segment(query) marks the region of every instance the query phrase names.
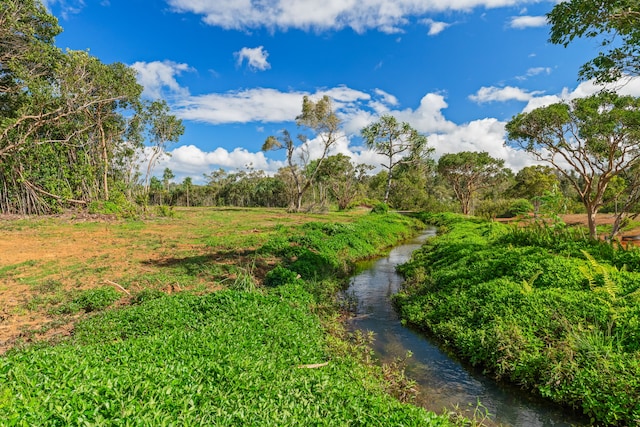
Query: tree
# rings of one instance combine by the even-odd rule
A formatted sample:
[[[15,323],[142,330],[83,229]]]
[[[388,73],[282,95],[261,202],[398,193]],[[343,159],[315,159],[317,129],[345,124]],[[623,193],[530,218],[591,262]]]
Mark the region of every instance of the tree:
[[[513,194],[517,197],[524,197],[530,200],[533,204],[536,214],[540,205],[540,198],[547,192],[551,191],[559,182],[558,177],[556,176],[554,168],[544,165],[535,165],[522,168],[515,176],[515,185],[512,190]]]
[[[613,178],[608,188],[613,186],[613,198],[615,199],[616,209],[615,218],[609,238],[612,239],[618,234],[620,230],[629,218],[634,218],[638,216],[638,205],[640,202],[640,162],[635,162],[628,168],[622,171],[619,176]],[[619,200],[622,200],[622,205],[618,206]]]
[[[169,192],[169,186],[171,179],[175,178],[173,171],[169,168],[168,167],[164,169],[163,174],[163,183],[165,191]]]
[[[303,176],[294,160],[295,145],[289,133],[285,128],[282,132],[282,137],[269,136],[266,140],[262,147],[262,151],[267,151],[285,148],[287,152],[286,156],[288,165],[286,170],[293,180],[293,185],[295,186],[294,205],[297,211],[301,210],[303,196],[305,191],[304,189]]]
[[[189,207],[190,205],[190,193],[193,187],[192,177],[185,177],[182,184],[186,194],[186,206]]]
[[[395,208],[403,210],[429,210],[433,209],[435,200],[429,192],[432,190],[435,183],[435,162],[430,158],[425,158],[409,163],[404,163],[399,165],[394,169],[393,176],[393,183],[389,195],[389,204]]]
[[[584,64],[580,71],[580,77],[586,80],[594,78],[599,82],[613,82],[625,75],[640,75],[640,2],[636,0],[569,0],[571,1],[558,2],[547,16],[551,25],[550,42],[567,46],[576,38],[583,37],[592,38],[601,37],[600,45],[609,51],[599,53],[597,57]]]
[[[166,145],[170,142],[177,142],[184,132],[184,126],[181,120],[173,115],[169,114],[170,110],[166,101],[154,101],[146,105],[143,115],[143,122],[147,127],[148,139],[152,144],[147,160],[147,166],[145,182],[145,190],[149,191],[149,181],[152,170],[156,163],[162,156],[166,154]]]
[[[504,172],[503,166],[504,160],[491,157],[487,152],[464,152],[445,154],[438,161],[438,171],[452,187],[456,197],[460,203],[462,214],[469,215],[473,213],[473,202],[476,198],[479,192],[490,187]]]
[[[52,75],[52,71],[56,58],[61,53],[54,45],[54,38],[63,31],[56,18],[48,13],[42,2],[33,0],[4,0],[0,5],[0,111],[4,117],[13,112],[23,99],[24,91],[35,80],[46,80]]]
[[[70,204],[85,204],[92,200],[109,198],[109,180],[114,177],[114,159],[119,150],[126,127],[124,112],[136,102],[142,90],[131,68],[119,63],[107,65],[83,51],[62,51],[54,46],[53,39],[61,31],[56,19],[47,13],[41,3],[31,0],[7,0],[0,4],[0,122],[0,182],[4,183],[0,191],[0,209],[4,212],[27,213],[41,213],[50,212]]]
[[[318,176],[318,181],[325,183],[331,195],[337,203],[339,210],[345,210],[355,198],[363,192],[363,181],[367,171],[374,168],[369,165],[354,165],[349,157],[343,154],[336,154],[338,155],[329,156],[323,164]]]
[[[619,96],[613,93],[603,92],[586,98],[576,99],[567,103],[559,103],[517,115],[506,126],[509,144],[516,148],[529,152],[537,159],[551,164],[573,185],[587,211],[590,236],[595,239],[597,235],[596,226],[596,215],[603,202],[605,192],[612,179],[633,167],[640,161],[640,99],[628,96]]]
[[[269,136],[262,147],[262,151],[267,151],[285,148],[287,152],[288,171],[292,176],[295,186],[295,192],[294,209],[299,212],[302,208],[302,202],[305,194],[315,181],[317,175],[330,150],[336,143],[340,135],[341,121],[333,110],[331,99],[326,95],[317,102],[311,100],[305,95],[303,99],[302,113],[296,117],[296,122],[299,127],[305,127],[319,139],[321,152],[312,159],[308,137],[302,134],[297,136],[302,145],[296,147],[290,134],[287,130],[282,130],[282,137]],[[299,152],[300,165],[293,159],[297,148]],[[312,160],[317,160],[312,168],[306,168]]]
[[[434,150],[427,146],[427,138],[414,129],[406,122],[399,123],[396,118],[390,115],[382,115],[378,121],[362,129],[361,133],[368,147],[375,150],[379,154],[385,156],[388,160],[381,165],[387,170],[387,180],[384,198],[384,202],[388,203],[392,180],[394,179],[393,171],[400,165],[416,163],[430,155]]]

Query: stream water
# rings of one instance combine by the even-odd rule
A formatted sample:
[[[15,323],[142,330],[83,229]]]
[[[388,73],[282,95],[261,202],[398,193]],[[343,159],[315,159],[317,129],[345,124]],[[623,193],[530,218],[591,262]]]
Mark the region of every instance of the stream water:
[[[406,361],[406,374],[418,383],[420,391],[414,403],[437,413],[455,409],[469,417],[476,413],[490,415],[485,425],[502,425],[536,427],[565,426],[583,426],[587,424],[566,411],[537,400],[516,387],[498,383],[460,362],[443,351],[431,340],[422,334],[402,325],[389,298],[397,291],[403,280],[395,269],[397,265],[408,261],[412,252],[419,248],[427,238],[435,235],[435,229],[430,229],[413,240],[395,248],[387,256],[360,266],[359,271],[351,280],[347,293],[349,298],[354,298],[357,303],[356,314],[350,322],[352,330],[372,331],[375,335],[374,349],[378,358],[383,362],[390,362],[399,357],[404,357],[409,350],[413,355]]]

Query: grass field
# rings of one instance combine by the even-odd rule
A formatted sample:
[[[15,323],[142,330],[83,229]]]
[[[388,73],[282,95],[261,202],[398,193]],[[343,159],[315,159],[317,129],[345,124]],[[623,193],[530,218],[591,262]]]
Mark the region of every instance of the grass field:
[[[418,222],[398,215],[373,215],[366,211],[312,215],[290,214],[280,210],[248,209],[182,209],[171,218],[153,218],[142,221],[115,221],[102,218],[68,217],[6,220],[0,223],[4,248],[1,268],[2,336],[5,353],[0,362],[0,425],[154,425],[277,425],[432,426],[469,425],[457,417],[439,416],[396,399],[398,395],[410,400],[413,384],[397,368],[375,364],[366,337],[346,333],[339,322],[340,310],[334,297],[353,261],[377,255],[415,232]]]

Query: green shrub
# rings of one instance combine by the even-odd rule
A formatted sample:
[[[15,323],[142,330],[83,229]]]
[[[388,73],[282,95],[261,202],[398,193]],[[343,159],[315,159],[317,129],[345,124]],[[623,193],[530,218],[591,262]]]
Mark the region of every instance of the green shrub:
[[[156,208],[156,212],[158,216],[164,217],[168,217],[170,218],[175,216],[175,211],[173,207],[174,206],[164,205],[158,205]]]
[[[505,213],[505,217],[512,217],[524,215],[534,211],[534,206],[529,200],[525,199],[518,199],[511,202],[508,212]]]
[[[158,289],[146,288],[135,294],[132,302],[135,304],[140,304],[148,301],[166,296],[164,292]]]
[[[377,203],[372,207],[371,212],[373,214],[387,214],[389,210],[389,206],[385,203]]]
[[[72,314],[81,311],[90,312],[102,310],[112,305],[112,304],[120,299],[121,295],[117,290],[110,286],[100,287],[101,288],[90,289],[82,291],[70,301],[63,304],[53,309],[54,312],[62,314]]]
[[[284,267],[279,265],[273,269],[266,274],[264,281],[264,285],[268,287],[275,287],[284,285],[289,284],[294,284],[300,282],[300,276],[299,274]]]

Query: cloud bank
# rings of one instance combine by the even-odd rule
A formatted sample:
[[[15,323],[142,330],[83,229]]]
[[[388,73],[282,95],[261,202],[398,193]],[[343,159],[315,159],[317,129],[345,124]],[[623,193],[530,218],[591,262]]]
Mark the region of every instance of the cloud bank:
[[[359,33],[372,29],[387,33],[401,32],[411,17],[421,17],[429,13],[452,11],[468,11],[474,8],[495,8],[533,3],[533,0],[310,0],[165,0],[176,13],[192,13],[201,16],[206,24],[226,29],[245,30],[264,28],[275,30],[299,29],[304,30],[339,30],[345,28],[350,28]],[[431,30],[436,34],[444,29],[443,23],[435,23]],[[521,22],[526,17],[519,17]]]

